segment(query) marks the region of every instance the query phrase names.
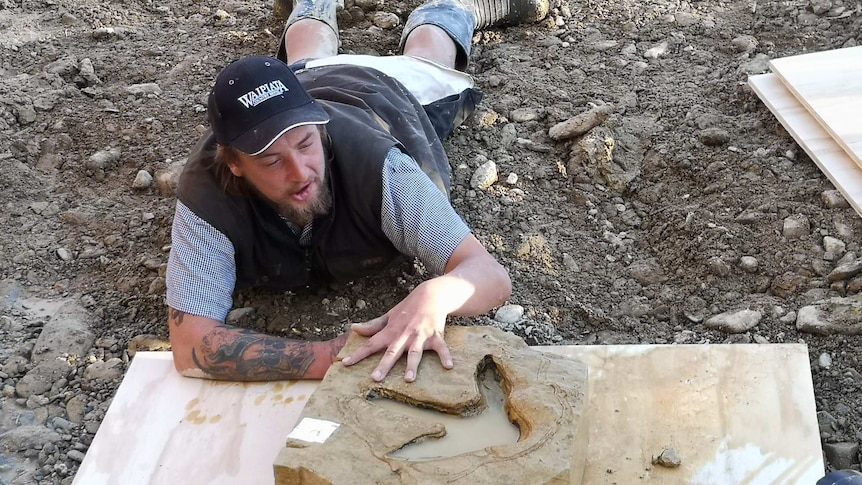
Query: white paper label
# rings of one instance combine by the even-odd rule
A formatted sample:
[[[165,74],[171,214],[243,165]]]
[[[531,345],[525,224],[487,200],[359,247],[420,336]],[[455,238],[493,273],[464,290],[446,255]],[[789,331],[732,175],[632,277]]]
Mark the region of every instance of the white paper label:
[[[288,436],[289,439],[294,439],[307,442],[320,443],[324,443],[329,437],[340,425],[334,422],[312,418],[303,418],[297,426],[292,430]]]

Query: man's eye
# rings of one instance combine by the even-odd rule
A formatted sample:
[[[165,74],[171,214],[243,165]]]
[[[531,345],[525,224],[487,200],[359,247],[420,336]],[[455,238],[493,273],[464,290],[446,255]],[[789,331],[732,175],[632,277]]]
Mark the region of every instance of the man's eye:
[[[274,166],[279,163],[280,159],[276,159],[272,161],[265,164],[266,167],[270,167]]]

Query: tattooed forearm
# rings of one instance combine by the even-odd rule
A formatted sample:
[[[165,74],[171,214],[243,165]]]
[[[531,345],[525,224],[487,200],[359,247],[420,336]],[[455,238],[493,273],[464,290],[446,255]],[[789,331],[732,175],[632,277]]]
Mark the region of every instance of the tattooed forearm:
[[[183,312],[169,307],[169,317],[172,322],[178,327],[182,325],[185,313]]]
[[[291,341],[281,338],[273,337],[246,329],[239,329],[227,326],[219,326],[203,337],[201,346],[192,350],[192,358],[199,368],[213,378],[226,380],[253,381],[303,378],[314,361],[314,352],[310,342]]]

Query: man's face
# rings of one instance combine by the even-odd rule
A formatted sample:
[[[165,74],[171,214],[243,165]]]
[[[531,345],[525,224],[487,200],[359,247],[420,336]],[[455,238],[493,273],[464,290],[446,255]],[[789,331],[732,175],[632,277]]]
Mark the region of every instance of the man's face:
[[[331,203],[329,189],[325,182],[325,157],[320,135],[317,126],[307,125],[291,129],[275,141],[265,152],[253,157],[240,153],[239,163],[230,165],[230,169],[235,176],[244,178],[250,184],[265,198],[275,205],[283,216],[302,227],[306,225],[316,217],[328,211]]]

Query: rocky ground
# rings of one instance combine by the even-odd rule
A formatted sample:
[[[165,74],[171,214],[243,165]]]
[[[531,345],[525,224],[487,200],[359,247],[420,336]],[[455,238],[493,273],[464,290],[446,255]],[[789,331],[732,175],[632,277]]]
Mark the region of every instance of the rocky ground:
[[[513,332],[531,344],[804,343],[808,346],[827,469],[859,468],[862,433],[862,275],[862,221],[744,83],[749,74],[766,72],[768,59],[854,45],[861,41],[862,7],[846,0],[656,1],[556,0],[550,17],[539,24],[477,34],[470,69],[486,96],[478,113],[447,142],[453,169],[453,203],[489,249],[511,272],[515,293],[501,313],[452,324],[491,324]],[[0,484],[70,483],[136,349],[167,349],[163,275],[169,249],[176,174],[206,123],[205,98],[214,77],[225,64],[242,55],[274,52],[281,26],[269,2],[229,0],[75,0],[0,0],[0,381]],[[343,323],[370,319],[382,313],[426,276],[421,265],[407,263],[381,276],[319,293],[238,294],[232,320],[270,332],[313,339],[330,338]],[[341,15],[343,52],[389,54],[396,48],[399,28],[416,1],[348,0]]]

